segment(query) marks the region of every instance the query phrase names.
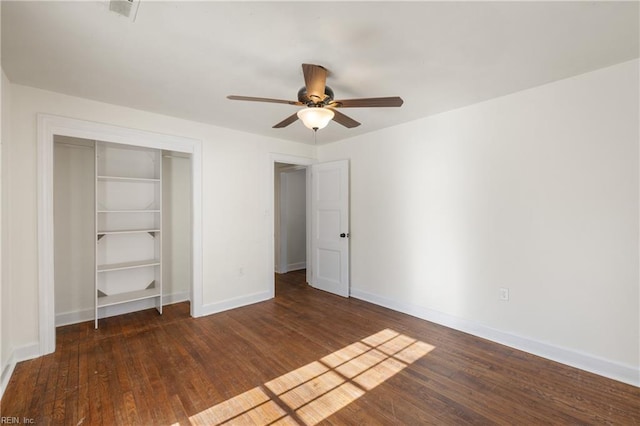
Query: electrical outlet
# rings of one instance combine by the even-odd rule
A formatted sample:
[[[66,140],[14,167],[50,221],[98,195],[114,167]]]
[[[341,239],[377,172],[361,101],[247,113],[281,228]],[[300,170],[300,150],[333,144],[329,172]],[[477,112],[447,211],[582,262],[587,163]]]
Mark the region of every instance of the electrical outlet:
[[[509,289],[507,288],[499,288],[499,300],[504,301],[508,301],[509,299]]]

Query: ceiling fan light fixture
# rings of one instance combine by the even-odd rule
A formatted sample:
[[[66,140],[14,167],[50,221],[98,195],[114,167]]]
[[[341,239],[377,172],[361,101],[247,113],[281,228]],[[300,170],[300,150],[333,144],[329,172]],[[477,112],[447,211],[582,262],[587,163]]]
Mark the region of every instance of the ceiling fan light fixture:
[[[327,126],[329,122],[333,119],[335,114],[331,109],[320,107],[308,107],[298,111],[297,114],[298,117],[303,123],[306,127],[312,130],[317,130],[322,129]]]

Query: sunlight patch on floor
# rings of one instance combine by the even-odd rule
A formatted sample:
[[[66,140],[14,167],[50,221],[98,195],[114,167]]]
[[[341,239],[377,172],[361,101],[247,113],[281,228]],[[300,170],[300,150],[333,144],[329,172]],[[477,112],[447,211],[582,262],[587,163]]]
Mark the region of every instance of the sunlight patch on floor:
[[[381,384],[434,349],[432,345],[416,340],[389,329],[385,329],[309,364],[285,374],[262,385],[207,409],[189,418],[192,425],[254,424],[259,425],[314,425],[322,421]]]

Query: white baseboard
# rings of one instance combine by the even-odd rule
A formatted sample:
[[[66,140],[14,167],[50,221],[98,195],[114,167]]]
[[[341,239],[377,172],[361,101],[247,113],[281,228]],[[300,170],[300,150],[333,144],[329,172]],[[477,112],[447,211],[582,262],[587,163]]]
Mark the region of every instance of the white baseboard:
[[[3,366],[2,373],[0,377],[0,400],[8,384],[17,362],[16,361],[13,352],[9,358],[6,365]]]
[[[277,264],[274,268],[274,272],[279,274],[283,274],[289,272],[295,271],[303,269],[306,269],[306,261],[302,261],[304,262],[299,262],[286,265],[284,270],[278,265]]]
[[[622,364],[577,351],[534,340],[524,337],[494,329],[473,321],[463,319],[416,305],[403,303],[358,289],[352,288],[350,293],[352,297],[359,299],[432,322],[526,352],[554,361],[635,386],[640,387],[640,373],[637,367]]]
[[[267,291],[255,293],[250,295],[233,298],[218,302],[202,306],[202,316],[209,315],[225,311],[260,302],[268,300],[272,298],[272,292]]]
[[[177,303],[185,302],[186,301],[190,301],[190,298],[189,291],[183,291],[185,292],[180,292],[169,294],[163,296],[164,305],[169,305]]]
[[[12,375],[17,363],[39,357],[41,354],[39,346],[39,343],[35,343],[24,346],[14,349],[10,354],[6,365],[2,366],[2,372],[0,376],[0,399],[1,399]]]
[[[144,299],[141,300],[100,308],[98,316],[100,319],[138,311],[155,307],[155,299]],[[56,314],[55,323],[56,327],[61,326],[74,324],[94,320],[94,308],[89,308],[78,311]],[[189,292],[180,292],[163,296],[163,305],[168,305],[189,300]]]
[[[304,261],[302,262],[293,263],[288,265],[287,266],[287,272],[295,271],[297,270],[306,269],[306,262]]]

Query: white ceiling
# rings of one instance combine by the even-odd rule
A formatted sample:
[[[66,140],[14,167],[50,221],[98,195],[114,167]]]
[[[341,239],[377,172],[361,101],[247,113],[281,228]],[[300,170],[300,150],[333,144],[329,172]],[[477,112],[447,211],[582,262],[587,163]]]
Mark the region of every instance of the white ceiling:
[[[339,99],[400,95],[406,102],[401,108],[351,109],[340,110],[363,124],[350,130],[334,122],[318,133],[318,143],[331,142],[460,107],[639,57],[639,2],[187,2],[156,2],[141,0],[135,22],[109,11],[108,2],[2,2],[2,66],[11,82],[268,136],[310,143],[314,136],[299,121],[284,129],[271,129],[273,125],[296,111],[297,106],[231,101],[225,97],[232,94],[295,100],[298,89],[303,85],[301,63],[321,64],[331,71],[327,82]]]

